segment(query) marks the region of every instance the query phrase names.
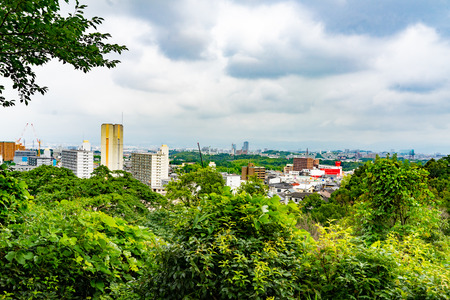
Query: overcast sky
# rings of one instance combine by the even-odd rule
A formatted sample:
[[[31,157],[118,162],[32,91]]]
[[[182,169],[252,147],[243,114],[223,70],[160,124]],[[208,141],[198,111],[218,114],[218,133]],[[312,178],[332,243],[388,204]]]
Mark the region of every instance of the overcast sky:
[[[15,140],[19,138],[26,123],[33,123],[37,134],[45,145],[78,145],[86,138],[94,145],[100,145],[100,127],[102,123],[121,123],[123,113],[125,145],[152,147],[167,143],[170,148],[205,146],[229,148],[233,142],[241,149],[243,141],[249,141],[251,149],[305,150],[352,149],[390,150],[413,149],[417,152],[450,154],[450,5],[447,0],[418,1],[410,0],[306,0],[302,1],[252,0],[95,0],[80,2],[89,4],[85,14],[101,16],[106,20],[98,30],[112,34],[112,42],[124,44],[130,49],[119,58],[122,62],[116,69],[98,69],[86,74],[53,62],[37,70],[38,82],[50,88],[46,96],[36,96],[28,106],[19,103],[13,108],[0,108],[0,140]],[[27,143],[35,138],[33,131],[28,129],[24,135]]]

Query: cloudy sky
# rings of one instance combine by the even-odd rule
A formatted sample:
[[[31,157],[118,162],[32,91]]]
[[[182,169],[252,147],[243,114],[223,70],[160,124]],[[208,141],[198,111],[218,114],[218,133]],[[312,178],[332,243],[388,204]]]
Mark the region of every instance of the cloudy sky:
[[[47,145],[77,145],[87,138],[94,145],[100,145],[100,124],[105,123],[120,123],[123,115],[125,144],[146,147],[168,144],[170,148],[205,146],[229,148],[233,142],[242,147],[243,141],[249,141],[251,149],[314,150],[341,149],[399,150],[413,148],[417,152],[450,154],[450,5],[447,0],[320,0],[171,0],[96,0],[87,2],[86,14],[102,16],[105,20],[99,30],[113,34],[112,42],[128,45],[129,50],[119,58],[123,62],[115,69],[99,69],[86,74],[55,62],[37,69],[39,83],[50,87],[46,96],[36,96],[28,106],[18,104],[12,108],[0,108],[0,140],[15,140],[20,137],[26,123],[33,123],[38,137]],[[24,135],[27,143],[34,139],[34,133],[27,129]]]

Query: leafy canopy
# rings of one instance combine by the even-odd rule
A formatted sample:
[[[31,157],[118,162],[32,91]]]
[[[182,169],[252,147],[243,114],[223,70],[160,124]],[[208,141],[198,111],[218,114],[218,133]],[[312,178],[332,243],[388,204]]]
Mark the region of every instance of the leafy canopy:
[[[111,35],[103,33],[96,32],[97,26],[101,24],[103,19],[99,17],[88,19],[83,16],[86,5],[81,4],[76,0],[73,13],[69,13],[66,17],[60,15],[61,6],[59,0],[44,0],[40,1],[28,0],[6,0],[0,2],[0,77],[9,78],[12,83],[11,89],[17,90],[20,101],[27,105],[35,93],[44,94],[48,88],[36,84],[36,75],[31,66],[45,65],[52,59],[56,58],[64,64],[67,63],[84,72],[88,72],[94,67],[115,67],[119,61],[106,59],[104,55],[110,53],[120,53],[128,49],[122,45],[104,43]],[[5,86],[0,84],[0,104],[5,107],[14,105],[14,99],[8,100],[2,95],[5,90]],[[70,4],[70,0],[64,0],[65,3]]]
[[[213,193],[220,194],[225,184],[224,180],[221,174],[209,167],[199,169],[196,171],[184,174],[179,177],[178,180],[169,182],[166,187],[167,193],[167,198],[173,200],[178,200],[187,205],[195,205],[199,201],[201,197]]]
[[[356,212],[355,216],[364,233],[376,239],[381,239],[385,238],[388,232],[392,230],[402,235],[408,233],[420,231],[424,233],[431,230],[439,222],[436,215],[435,204],[432,193],[428,190],[427,180],[428,172],[422,168],[407,161],[401,162],[395,156],[392,158],[378,158],[372,163],[368,163],[365,169],[360,187],[361,192],[356,207]]]

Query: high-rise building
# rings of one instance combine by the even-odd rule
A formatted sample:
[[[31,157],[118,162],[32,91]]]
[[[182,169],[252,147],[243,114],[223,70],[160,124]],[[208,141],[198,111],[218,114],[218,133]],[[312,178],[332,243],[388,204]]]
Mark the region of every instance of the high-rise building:
[[[157,153],[132,153],[131,158],[131,172],[133,177],[137,179],[143,183],[149,185],[154,191],[163,190],[162,181],[169,178],[169,149],[167,145],[162,145]]]
[[[254,163],[249,163],[248,166],[243,166],[242,168],[241,179],[243,180],[247,180],[252,176],[256,176],[258,179],[265,180],[265,167],[258,167],[253,164]]]
[[[242,150],[242,154],[248,154],[249,148],[249,142],[247,141],[246,140],[243,144]]]
[[[232,144],[231,147],[231,155],[236,155],[237,149],[236,144]]]
[[[61,157],[62,166],[69,169],[73,171],[76,176],[80,178],[90,178],[93,171],[93,151],[91,151],[89,141],[84,141],[82,145],[79,150],[62,150]]]
[[[101,164],[107,167],[111,170],[123,170],[123,124],[101,124]]]

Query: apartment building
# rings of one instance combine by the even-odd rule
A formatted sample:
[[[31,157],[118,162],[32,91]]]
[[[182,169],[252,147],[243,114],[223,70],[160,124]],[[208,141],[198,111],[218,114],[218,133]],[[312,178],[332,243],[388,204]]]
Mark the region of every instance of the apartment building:
[[[131,172],[133,177],[137,179],[143,183],[148,185],[155,191],[160,191],[163,189],[163,185],[162,181],[169,179],[169,149],[167,145],[162,145],[157,153],[131,153]]]
[[[76,176],[80,178],[90,178],[93,171],[93,151],[91,151],[90,145],[88,141],[84,141],[82,145],[79,150],[68,150],[64,149],[61,153],[61,160],[62,166],[69,169],[73,171]]]

